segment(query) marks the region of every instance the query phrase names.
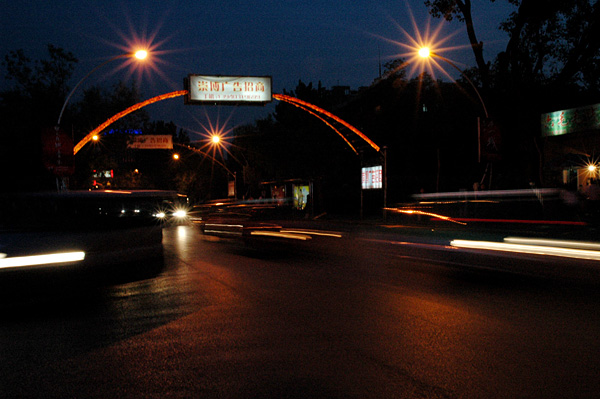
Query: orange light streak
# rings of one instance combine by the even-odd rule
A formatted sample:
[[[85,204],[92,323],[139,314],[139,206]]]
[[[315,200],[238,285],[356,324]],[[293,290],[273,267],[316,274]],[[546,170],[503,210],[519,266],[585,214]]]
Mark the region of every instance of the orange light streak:
[[[299,104],[305,107],[312,109],[320,114],[324,115],[332,119],[346,127],[356,134],[369,144],[372,148],[379,152],[381,148],[377,145],[364,134],[356,128],[333,114],[321,108],[309,103],[293,97],[285,95],[277,94],[273,94],[272,97],[278,100],[294,104]]]
[[[224,164],[206,152],[205,152],[200,149],[190,146],[182,144],[176,143],[174,144],[178,146],[189,150],[201,154],[210,158],[216,163],[225,169],[231,176],[235,176],[235,173],[231,172]]]
[[[438,214],[427,212],[411,209],[386,208],[386,210],[398,213],[409,214],[413,214],[427,216],[438,219],[462,225],[467,225],[467,223],[462,222],[456,219],[446,216]]]

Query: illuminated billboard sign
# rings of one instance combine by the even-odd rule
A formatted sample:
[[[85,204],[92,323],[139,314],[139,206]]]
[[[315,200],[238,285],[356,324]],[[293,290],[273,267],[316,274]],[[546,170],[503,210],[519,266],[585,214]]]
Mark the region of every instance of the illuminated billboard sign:
[[[128,144],[128,148],[135,149],[173,149],[173,143],[171,135],[136,135],[131,137],[131,140]]]
[[[45,167],[57,177],[64,177],[74,174],[74,147],[73,140],[70,135],[60,129],[49,128],[42,131],[42,138],[43,148],[42,157]]]
[[[383,175],[382,166],[374,166],[372,167],[363,167],[361,176],[362,184],[362,189],[383,189]]]
[[[196,103],[203,104],[248,105],[263,105],[272,101],[272,88],[271,77],[229,76],[219,76],[189,75],[185,83],[185,87],[188,92],[185,100],[186,104],[192,104]]]
[[[541,117],[541,124],[542,136],[557,136],[572,133],[596,130],[600,130],[600,104],[596,104],[584,107],[558,111],[544,114]]]

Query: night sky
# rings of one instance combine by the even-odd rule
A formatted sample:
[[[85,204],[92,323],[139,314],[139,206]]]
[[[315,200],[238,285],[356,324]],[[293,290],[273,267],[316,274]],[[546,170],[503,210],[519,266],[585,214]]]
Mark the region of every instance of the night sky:
[[[123,60],[115,60],[89,76],[78,90],[72,101],[88,87],[95,85],[109,85],[118,80],[137,79],[141,87],[143,99],[183,88],[183,80],[188,74],[272,76],[274,93],[295,89],[299,80],[316,85],[320,80],[326,88],[336,85],[349,86],[353,89],[370,85],[378,76],[379,59],[383,64],[408,51],[394,42],[409,42],[403,30],[415,38],[415,23],[421,33],[432,32],[442,25],[438,37],[451,36],[441,47],[459,47],[440,53],[464,68],[475,65],[463,23],[450,23],[430,18],[422,1],[383,0],[295,1],[284,0],[238,1],[144,1],[104,0],[100,1],[60,0],[47,1],[20,0],[3,2],[0,14],[0,54],[3,58],[10,50],[23,49],[31,59],[46,58],[46,45],[50,43],[73,53],[79,60],[70,84],[71,88],[93,68],[113,56],[127,52],[138,43],[147,43],[152,51],[152,62],[141,70],[125,65]],[[273,105],[262,107],[201,106],[184,105],[182,97],[151,105],[146,108],[152,119],[170,121],[192,133],[199,130],[210,120],[229,129],[267,115],[273,111]],[[484,0],[474,2],[473,11],[478,38],[485,43],[486,58],[491,61],[506,45],[508,37],[497,29],[499,22],[507,17],[512,9],[501,1],[492,4]],[[3,78],[1,84],[4,89],[7,83]]]

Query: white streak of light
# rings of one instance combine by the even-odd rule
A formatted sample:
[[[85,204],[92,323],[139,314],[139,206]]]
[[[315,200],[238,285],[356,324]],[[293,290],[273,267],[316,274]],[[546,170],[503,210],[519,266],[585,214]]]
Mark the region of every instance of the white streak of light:
[[[527,245],[507,243],[478,241],[460,240],[453,240],[450,244],[451,246],[460,248],[477,249],[492,250],[510,252],[530,254],[548,255],[581,259],[600,260],[600,252],[596,251],[579,249],[552,247],[554,246]]]
[[[72,262],[82,261],[85,256],[85,252],[68,252],[66,253],[60,253],[29,256],[15,257],[4,257],[0,256],[0,268],[8,268],[25,267]]]
[[[551,246],[565,248],[583,249],[590,250],[600,250],[600,243],[588,242],[573,241],[565,240],[545,239],[533,238],[511,237],[506,237],[503,241],[515,244],[537,245],[546,246]]]

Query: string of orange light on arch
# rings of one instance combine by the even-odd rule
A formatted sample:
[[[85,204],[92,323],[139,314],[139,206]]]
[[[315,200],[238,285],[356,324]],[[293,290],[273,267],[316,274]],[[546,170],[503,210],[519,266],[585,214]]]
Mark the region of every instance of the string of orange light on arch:
[[[346,137],[341,134],[337,129],[321,116],[322,115],[332,119],[341,124],[359,136],[374,149],[379,152],[381,148],[365,135],[353,126],[331,113],[319,107],[291,96],[276,94],[272,94],[273,98],[277,100],[286,102],[306,111],[315,116],[325,123],[341,137],[342,137],[355,153],[359,154]],[[74,147],[74,154],[77,154],[82,147],[90,141],[103,130],[111,124],[123,117],[150,104],[160,101],[181,96],[188,94],[187,89],[173,92],[154,97],[134,105],[119,113],[110,118],[89,133],[79,142]]]
[[[103,130],[111,124],[123,117],[150,104],[167,99],[182,96],[187,94],[188,90],[181,90],[169,93],[168,93],[154,97],[134,105],[119,113],[110,118],[89,133],[79,142],[74,147],[74,154],[75,154],[96,135],[97,135]]]
[[[336,132],[348,145],[353,151],[354,153],[358,155],[358,151],[355,148],[350,142],[343,134],[324,118],[315,112],[314,112],[307,108],[299,104],[292,102],[287,102],[297,107],[321,120],[323,122],[330,128]]]
[[[272,97],[277,100],[286,102],[304,109],[308,111],[306,108],[311,109],[327,117],[332,119],[341,124],[356,134],[366,142],[374,149],[379,152],[381,148],[371,140],[364,134],[359,130],[345,121],[333,114],[323,109],[312,104],[296,98],[290,96],[278,94],[273,94]],[[343,136],[335,129],[334,129],[338,134],[342,136],[355,152],[357,151],[352,147],[347,139]],[[332,127],[329,123],[328,126]],[[321,117],[320,119],[324,121]]]
[[[213,162],[217,163],[217,164],[225,169],[231,176],[235,176],[235,173],[228,169],[227,166],[208,153],[197,148],[191,146],[178,143],[173,143],[179,147],[184,148],[190,151],[201,154],[202,156],[210,158]]]

